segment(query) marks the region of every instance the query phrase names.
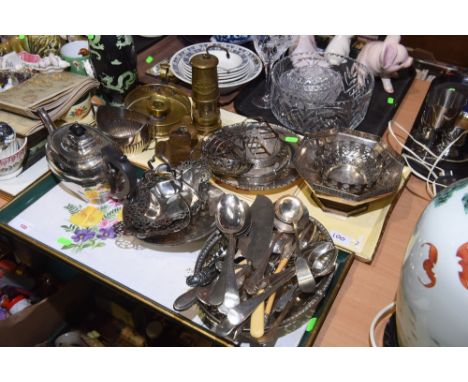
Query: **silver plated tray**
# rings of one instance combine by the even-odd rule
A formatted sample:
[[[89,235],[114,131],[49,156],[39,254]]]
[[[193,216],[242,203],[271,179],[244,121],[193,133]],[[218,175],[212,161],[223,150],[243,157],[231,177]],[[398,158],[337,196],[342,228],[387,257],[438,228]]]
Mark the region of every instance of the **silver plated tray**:
[[[267,191],[290,186],[300,178],[292,163],[292,159],[295,153],[295,146],[289,142],[299,141],[299,136],[280,126],[268,124],[264,122],[247,121],[227,126],[218,130],[204,140],[202,147],[202,155],[207,159],[214,178],[219,182],[238,189],[250,191]],[[236,160],[241,163],[247,164],[241,172],[231,176],[218,165],[220,163],[217,157],[216,151],[222,142],[226,142],[226,147],[235,147],[240,148],[235,153],[229,152],[234,156],[224,160],[230,163]],[[243,157],[234,158],[239,153],[243,153]],[[255,134],[258,130],[261,134]],[[237,168],[243,167],[240,164]]]

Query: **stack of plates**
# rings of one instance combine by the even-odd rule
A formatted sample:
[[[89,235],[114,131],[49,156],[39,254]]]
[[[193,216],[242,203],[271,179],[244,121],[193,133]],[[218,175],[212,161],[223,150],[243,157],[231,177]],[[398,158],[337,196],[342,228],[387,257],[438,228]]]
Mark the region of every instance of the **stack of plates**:
[[[258,56],[248,49],[238,45],[227,43],[202,43],[189,46],[175,53],[170,62],[170,68],[178,79],[191,85],[192,75],[192,70],[190,62],[193,56],[206,52],[207,46],[215,46],[209,50],[209,53],[216,56],[219,61],[217,69],[218,71],[218,81],[221,94],[226,94],[249,82],[258,76],[262,70],[262,63]],[[226,53],[222,48],[229,50],[229,59]]]

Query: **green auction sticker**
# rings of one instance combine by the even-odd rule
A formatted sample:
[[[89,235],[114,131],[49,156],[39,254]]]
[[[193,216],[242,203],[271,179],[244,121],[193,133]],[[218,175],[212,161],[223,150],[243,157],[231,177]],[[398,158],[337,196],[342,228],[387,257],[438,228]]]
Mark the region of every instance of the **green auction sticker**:
[[[89,35],[87,36],[89,40],[93,40],[95,36],[96,35]]]
[[[317,320],[317,317],[313,317],[309,322],[307,325],[306,330],[307,332],[311,332],[314,328],[316,324]]]
[[[154,60],[155,59],[151,56],[147,56],[145,61],[147,62],[145,63],[151,64]]]
[[[19,39],[22,40],[26,38],[26,35],[19,35]]]
[[[290,143],[296,143],[300,140],[299,139],[298,137],[290,136],[286,136],[285,138],[284,136],[284,141]]]
[[[393,97],[389,97],[387,98],[387,102],[389,105],[393,105],[395,101]]]
[[[64,237],[60,237],[57,241],[58,243],[62,245],[67,246],[73,243],[72,242],[69,238]]]

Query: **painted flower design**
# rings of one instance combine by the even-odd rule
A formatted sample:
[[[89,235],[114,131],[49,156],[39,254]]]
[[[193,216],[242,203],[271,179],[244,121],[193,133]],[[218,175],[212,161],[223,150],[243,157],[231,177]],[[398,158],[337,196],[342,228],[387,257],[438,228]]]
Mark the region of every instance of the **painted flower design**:
[[[93,206],[88,206],[80,211],[74,214],[70,218],[70,222],[75,225],[81,228],[87,228],[92,227],[97,225],[101,222],[104,217],[104,213],[97,208]]]
[[[94,238],[96,234],[91,230],[87,229],[83,229],[83,230],[77,229],[72,237],[72,239],[75,243],[80,242],[84,242],[90,240]]]
[[[89,205],[84,207],[70,203],[63,207],[70,213],[69,222],[71,223],[60,227],[71,236],[58,238],[57,242],[61,245],[63,250],[70,250],[74,252],[80,252],[86,249],[96,249],[106,246],[106,240],[114,239],[121,234],[119,227],[122,216],[122,204],[106,203],[98,205]]]
[[[100,228],[98,233],[97,234],[97,238],[102,239],[100,240],[112,239],[116,237],[116,234],[114,230],[113,226],[106,228]]]
[[[103,219],[99,224],[99,228],[106,229],[112,227],[115,223],[115,221],[112,221],[107,219]]]
[[[76,108],[74,112],[70,113],[73,115],[71,116],[76,116],[78,117],[85,113],[87,110],[87,108],[86,107],[82,107],[80,108]]]

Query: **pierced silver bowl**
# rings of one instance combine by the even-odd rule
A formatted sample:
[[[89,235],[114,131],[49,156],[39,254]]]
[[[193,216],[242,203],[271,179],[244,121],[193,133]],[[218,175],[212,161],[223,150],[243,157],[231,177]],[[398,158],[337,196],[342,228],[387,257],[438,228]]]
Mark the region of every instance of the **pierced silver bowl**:
[[[127,229],[140,239],[150,239],[156,236],[166,236],[181,231],[189,226],[193,217],[204,207],[207,202],[210,172],[206,164],[200,161],[184,162],[173,170],[167,165],[160,165],[156,169],[145,172],[144,177],[138,183],[136,191],[125,202],[123,208],[123,220]]]
[[[345,202],[367,202],[378,199],[394,192],[398,189],[404,165],[398,155],[381,142],[378,136],[356,131],[340,131],[333,129],[326,132],[316,133],[306,137],[300,144],[294,159],[294,163],[298,172],[306,181],[316,195],[334,197]]]

